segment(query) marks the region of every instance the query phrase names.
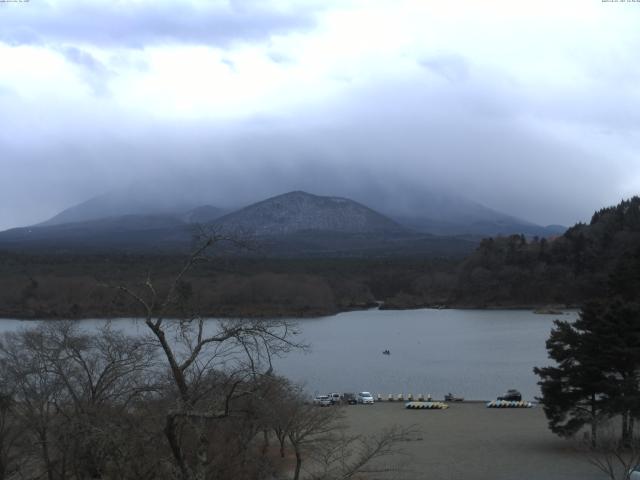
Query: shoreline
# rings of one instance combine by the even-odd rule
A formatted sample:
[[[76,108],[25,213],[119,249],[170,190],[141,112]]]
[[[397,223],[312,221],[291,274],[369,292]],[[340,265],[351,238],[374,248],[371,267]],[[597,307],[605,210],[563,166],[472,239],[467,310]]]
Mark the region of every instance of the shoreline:
[[[421,310],[468,310],[491,311],[530,311],[535,314],[542,315],[565,315],[569,313],[578,311],[580,307],[576,305],[551,305],[546,304],[512,305],[484,305],[480,306],[466,305],[433,305],[385,308],[384,302],[377,302],[370,305],[341,309],[334,309],[323,311],[302,311],[278,312],[274,314],[241,314],[228,311],[202,314],[202,318],[239,319],[285,319],[289,318],[300,319],[316,319],[351,312],[362,312],[371,310],[394,311]],[[35,312],[28,314],[10,313],[0,312],[0,320],[38,321],[43,320],[89,320],[98,319],[113,320],[125,318],[142,320],[146,317],[133,314],[104,314],[100,313],[84,316],[63,316],[48,314],[44,312]]]

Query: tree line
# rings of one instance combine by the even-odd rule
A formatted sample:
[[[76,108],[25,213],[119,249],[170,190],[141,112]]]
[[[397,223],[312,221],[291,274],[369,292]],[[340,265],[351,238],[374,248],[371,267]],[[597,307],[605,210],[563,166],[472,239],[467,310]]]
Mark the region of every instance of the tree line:
[[[368,438],[347,434],[339,408],[323,409],[310,404],[302,390],[274,372],[272,359],[304,346],[297,341],[295,326],[286,320],[235,320],[205,321],[185,298],[184,283],[187,275],[216,239],[208,238],[181,269],[168,288],[158,289],[150,277],[138,284],[114,287],[138,304],[145,334],[129,335],[107,323],[89,333],[71,321],[52,321],[4,335],[0,343],[0,479],[167,479],[194,480],[217,479],[348,479],[362,471],[383,471],[387,468],[381,459],[395,454],[408,431],[393,429]],[[178,304],[183,313],[180,319],[167,320],[167,316]]]
[[[429,257],[398,251],[392,257],[374,256],[363,258],[279,258],[226,255],[217,262],[198,265],[182,287],[198,305],[201,313],[211,316],[315,316],[371,306],[382,300],[386,308],[414,308],[434,306],[490,307],[495,306],[529,307],[553,304],[577,306],[597,296],[606,288],[608,276],[622,257],[640,246],[640,197],[634,197],[617,205],[595,212],[589,224],[579,223],[557,238],[543,238],[514,235],[478,240],[478,248],[466,257]],[[110,254],[106,255],[55,254],[45,255],[0,252],[0,316],[18,318],[84,318],[133,315],[138,307],[133,299],[104,288],[104,284],[118,280],[130,281],[152,271],[157,287],[168,288],[181,258],[169,255]]]
[[[459,268],[455,285],[450,293],[451,303],[461,305],[527,305],[556,304],[581,305],[590,299],[600,296],[607,288],[607,279],[624,257],[630,255],[640,247],[640,197],[634,197],[615,206],[602,209],[594,214],[589,224],[577,223],[561,236],[551,239],[513,235],[504,237],[483,239],[476,251],[462,262]]]
[[[604,452],[610,456],[594,457],[597,465],[613,478],[628,478],[631,468],[640,462],[640,440],[637,436],[637,422],[640,417],[640,249],[633,253],[623,256],[609,278],[606,290],[583,306],[576,322],[556,320],[546,346],[554,366],[536,367],[533,371],[540,377],[541,401],[552,432],[564,437],[572,437],[587,428],[590,445],[593,452]],[[616,476],[615,462],[622,464],[620,477]],[[619,426],[612,428],[611,422],[617,422]]]

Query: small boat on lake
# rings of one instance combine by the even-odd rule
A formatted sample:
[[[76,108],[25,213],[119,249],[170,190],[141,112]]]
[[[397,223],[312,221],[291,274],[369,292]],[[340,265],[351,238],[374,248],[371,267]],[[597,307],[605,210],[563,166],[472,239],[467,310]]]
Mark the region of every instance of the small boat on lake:
[[[464,398],[462,397],[457,396],[451,393],[449,393],[445,395],[444,399],[448,402],[460,402],[464,401]]]

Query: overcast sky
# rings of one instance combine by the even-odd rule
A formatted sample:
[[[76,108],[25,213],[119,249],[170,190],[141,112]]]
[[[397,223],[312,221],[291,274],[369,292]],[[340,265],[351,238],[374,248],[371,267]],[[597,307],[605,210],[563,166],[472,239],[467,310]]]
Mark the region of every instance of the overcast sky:
[[[211,200],[229,206],[294,189],[366,199],[367,192],[385,191],[387,195],[422,189],[449,189],[495,209],[543,224],[570,224],[589,218],[593,210],[640,192],[640,2],[607,2],[599,0],[456,0],[280,1],[246,0],[188,2],[175,0],[105,1],[32,0],[28,2],[0,1],[0,229],[40,222],[69,206],[121,186],[160,183],[179,192],[207,188]]]

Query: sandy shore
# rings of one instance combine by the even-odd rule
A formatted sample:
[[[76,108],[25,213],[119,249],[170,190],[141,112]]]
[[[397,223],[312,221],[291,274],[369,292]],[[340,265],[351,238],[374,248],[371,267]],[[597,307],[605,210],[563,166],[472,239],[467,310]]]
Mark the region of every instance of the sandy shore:
[[[523,409],[487,409],[484,403],[452,403],[448,410],[406,410],[403,404],[382,402],[371,406],[362,405],[345,407],[346,418],[352,433],[373,434],[393,425],[407,426],[415,425],[420,431],[403,445],[408,457],[397,459],[412,470],[402,475],[398,478],[407,479],[453,480],[462,479],[513,480],[595,480],[606,478],[588,462],[585,454],[576,450],[574,442],[559,439],[548,430],[545,416],[541,408]]]

